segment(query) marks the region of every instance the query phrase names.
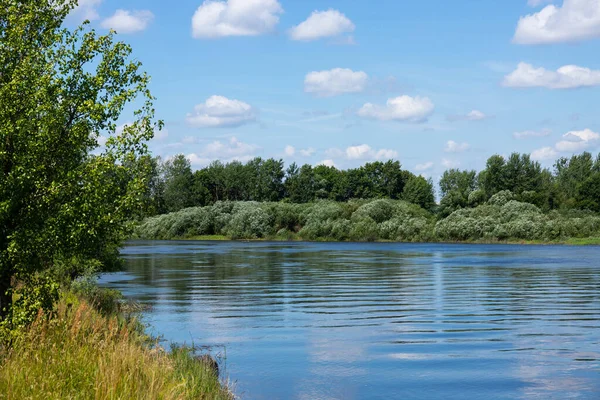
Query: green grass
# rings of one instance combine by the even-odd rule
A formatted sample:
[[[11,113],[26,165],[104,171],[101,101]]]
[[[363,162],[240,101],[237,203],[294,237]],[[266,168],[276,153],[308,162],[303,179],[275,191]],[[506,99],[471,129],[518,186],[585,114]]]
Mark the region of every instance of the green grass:
[[[519,239],[497,240],[480,240],[458,241],[437,241],[437,243],[475,244],[509,244],[532,245],[561,245],[584,246],[600,245],[600,237],[592,237],[588,238],[572,238],[561,240],[554,240],[550,241],[540,240],[527,240]],[[284,241],[297,242],[301,241],[310,242],[351,242],[351,240],[344,241],[340,241],[330,238],[320,238],[316,240],[308,240],[304,239],[295,233],[292,237],[283,237],[277,236],[260,239],[241,239],[240,241]],[[204,235],[202,236],[197,236],[176,240],[203,241],[233,241],[233,239],[223,235]],[[374,242],[379,243],[402,243],[397,241],[379,239]],[[431,243],[436,243],[434,239]]]
[[[56,315],[51,319],[42,316],[25,332],[16,339],[8,350],[0,348],[0,399],[233,399],[230,393],[222,387],[215,373],[208,364],[195,358],[192,351],[184,348],[176,349],[169,353],[156,346],[149,346],[137,323],[124,321],[114,316],[103,316],[85,301],[70,302],[63,297],[57,306]]]
[[[198,235],[200,236],[195,236],[182,238],[176,240],[182,240],[201,241],[227,241],[232,240],[226,236],[222,235]]]
[[[600,237],[592,237],[588,238],[574,238],[568,239],[564,244],[573,245],[589,246],[594,245],[600,245]]]

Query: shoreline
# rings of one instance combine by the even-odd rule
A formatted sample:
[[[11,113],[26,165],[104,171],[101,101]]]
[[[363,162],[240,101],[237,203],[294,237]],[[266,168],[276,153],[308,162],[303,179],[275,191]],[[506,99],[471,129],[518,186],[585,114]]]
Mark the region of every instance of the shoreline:
[[[229,238],[223,235],[203,235],[199,236],[185,237],[167,239],[130,239],[133,240],[149,240],[172,241],[203,241],[222,242],[226,241],[233,242],[294,242],[317,243],[386,243],[409,244],[457,244],[502,245],[525,245],[550,246],[554,245],[561,246],[600,246],[600,237],[578,238],[572,238],[554,241],[534,240],[524,240],[518,239],[501,241],[497,240],[450,241],[430,241],[412,242],[385,240],[363,241],[341,241],[327,238],[316,240],[309,240],[301,238],[279,238],[275,237],[265,238],[243,239],[235,239]]]

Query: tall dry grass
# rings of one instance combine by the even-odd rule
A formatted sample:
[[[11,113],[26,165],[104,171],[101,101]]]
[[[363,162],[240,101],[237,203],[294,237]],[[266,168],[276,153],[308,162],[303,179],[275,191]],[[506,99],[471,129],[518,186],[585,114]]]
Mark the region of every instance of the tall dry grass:
[[[168,353],[160,349],[147,346],[146,339],[135,322],[125,322],[114,316],[108,317],[101,315],[86,301],[78,301],[70,304],[64,298],[58,303],[56,316],[49,319],[41,315],[31,327],[14,341],[9,350],[0,351],[0,398],[5,399],[232,399],[230,393],[220,385],[217,375],[209,365],[195,358],[190,350],[180,348]]]

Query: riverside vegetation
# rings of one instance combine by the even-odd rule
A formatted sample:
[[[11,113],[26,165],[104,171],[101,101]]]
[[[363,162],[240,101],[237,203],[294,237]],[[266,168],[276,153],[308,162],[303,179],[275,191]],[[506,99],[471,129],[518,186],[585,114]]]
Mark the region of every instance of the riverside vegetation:
[[[63,29],[63,22],[77,4],[77,0],[0,0],[0,399],[34,398],[45,399],[83,398],[88,399],[222,399],[231,397],[221,385],[209,362],[197,360],[192,349],[177,348],[167,354],[144,336],[140,325],[122,313],[114,293],[100,290],[93,285],[96,273],[120,268],[119,250],[123,240],[131,234],[130,222],[146,214],[140,194],[148,191],[147,173],[141,160],[147,156],[146,143],[163,124],[154,119],[153,97],[148,89],[149,78],[141,69],[141,63],[133,59],[131,47],[117,40],[114,32],[100,36],[85,23],[75,30]],[[133,105],[140,107],[129,117],[132,122],[122,129],[116,128],[124,110]],[[102,135],[109,137],[102,148]],[[83,282],[93,282],[80,291]]]
[[[295,240],[372,241],[377,240],[418,242],[429,241],[475,241],[564,242],[578,244],[600,244],[600,158],[586,153],[556,160],[553,173],[525,155],[514,153],[507,159],[500,156],[492,156],[481,173],[452,169],[445,172],[439,182],[440,203],[436,205],[433,183],[402,169],[398,161],[368,163],[361,167],[344,171],[333,167],[305,165],[299,169],[294,163],[284,172],[282,161],[256,159],[244,164],[237,162],[225,164],[218,162],[193,173],[189,163],[182,155],[163,163],[158,159],[144,159],[151,164],[153,186],[146,200],[157,215],[147,218],[138,224],[134,237],[144,239],[209,238]]]

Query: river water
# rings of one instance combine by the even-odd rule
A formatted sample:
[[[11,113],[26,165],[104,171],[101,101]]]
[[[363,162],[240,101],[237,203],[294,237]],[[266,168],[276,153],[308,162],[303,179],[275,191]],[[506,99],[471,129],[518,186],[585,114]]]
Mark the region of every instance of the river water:
[[[600,247],[341,243],[133,242],[122,251],[128,265],[125,272],[101,276],[101,284],[122,290],[126,296],[152,306],[143,319],[150,324],[150,332],[169,341],[206,346],[219,358],[224,376],[234,383],[235,394],[246,399],[600,399]]]

